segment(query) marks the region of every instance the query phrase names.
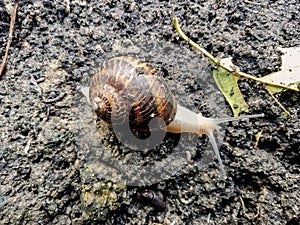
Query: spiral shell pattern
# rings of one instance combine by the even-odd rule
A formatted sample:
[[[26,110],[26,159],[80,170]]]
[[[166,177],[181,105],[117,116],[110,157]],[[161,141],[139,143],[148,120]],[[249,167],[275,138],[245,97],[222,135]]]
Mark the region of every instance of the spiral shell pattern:
[[[175,98],[170,90],[161,74],[157,70],[145,63],[131,56],[122,56],[105,61],[100,67],[97,73],[92,77],[90,87],[90,99],[93,109],[100,118],[108,122],[124,123],[128,122],[135,130],[145,131],[149,129],[149,122],[156,117],[163,119],[165,125],[167,125],[174,119],[176,112],[176,103]]]

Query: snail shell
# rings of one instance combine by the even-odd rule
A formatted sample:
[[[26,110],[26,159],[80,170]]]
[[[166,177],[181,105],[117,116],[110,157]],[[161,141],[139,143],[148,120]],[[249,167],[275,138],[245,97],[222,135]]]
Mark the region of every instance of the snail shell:
[[[176,101],[174,96],[168,87],[162,76],[157,70],[145,63],[131,56],[122,56],[105,61],[100,67],[97,73],[92,77],[90,87],[90,99],[94,110],[99,117],[108,122],[124,123],[129,120],[129,124],[137,130],[144,131],[148,130],[150,120],[156,117],[162,119],[163,123],[156,125],[159,126],[167,125],[174,119],[176,112]]]

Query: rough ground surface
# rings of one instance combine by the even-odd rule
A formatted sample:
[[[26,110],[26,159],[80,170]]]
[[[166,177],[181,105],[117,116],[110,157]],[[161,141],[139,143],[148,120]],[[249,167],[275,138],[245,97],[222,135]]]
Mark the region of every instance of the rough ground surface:
[[[155,57],[158,49],[147,49],[137,53],[152,63],[161,62],[163,68],[169,69],[166,78],[172,90],[176,92],[178,101],[193,110],[200,111],[207,116],[216,115],[205,105],[206,95],[214,93],[197,82],[195,68],[192,76],[188,74],[189,69],[182,66],[183,74],[178,68],[172,69],[177,60],[195,57],[190,47],[179,38],[172,28],[172,15],[177,15],[186,34],[214,55],[231,56],[242,71],[259,76],[278,70],[280,63],[280,56],[276,50],[277,46],[285,47],[300,46],[300,4],[297,0],[259,1],[254,2],[217,0],[176,2],[172,1],[125,1],[121,0],[93,1],[76,0],[64,1],[20,1],[14,35],[5,72],[0,79],[0,224],[195,224],[299,224],[300,216],[299,166],[300,126],[300,93],[285,91],[277,97],[293,116],[284,119],[281,111],[260,84],[244,79],[240,81],[240,87],[250,107],[251,114],[264,112],[266,116],[262,119],[228,124],[221,150],[221,154],[228,176],[225,180],[219,179],[217,166],[212,163],[204,169],[191,166],[165,180],[147,187],[126,187],[116,210],[100,216],[96,213],[83,217],[83,204],[80,198],[84,184],[89,179],[82,173],[85,163],[85,155],[74,130],[75,117],[73,112],[80,111],[74,98],[78,95],[77,85],[86,85],[100,63],[104,58],[135,50],[123,46],[140,46],[148,42],[171,43],[184,51],[174,59],[172,54]],[[166,211],[160,211],[151,206],[135,200],[134,194],[144,188],[154,190],[167,204]],[[0,2],[0,52],[3,57],[9,29],[9,17]],[[168,147],[160,147],[157,152],[147,154],[138,159],[150,162],[169,153]],[[121,161],[126,157],[121,145],[111,135],[108,146],[114,149]],[[253,147],[254,135],[263,128],[263,134],[257,148]],[[224,104],[222,115],[231,113],[228,106]],[[202,154],[200,142],[206,143],[202,137],[197,146]],[[192,155],[192,161],[199,156]]]

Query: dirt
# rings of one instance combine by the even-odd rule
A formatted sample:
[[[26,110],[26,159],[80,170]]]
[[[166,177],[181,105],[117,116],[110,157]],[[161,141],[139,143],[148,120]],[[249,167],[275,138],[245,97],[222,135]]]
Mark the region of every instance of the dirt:
[[[0,129],[1,133],[0,150],[0,224],[291,224],[300,224],[299,162],[300,138],[300,92],[284,91],[275,96],[292,115],[287,118],[262,85],[250,80],[240,79],[239,85],[252,114],[264,113],[265,117],[227,124],[220,133],[218,142],[227,177],[221,178],[217,162],[206,137],[168,134],[162,143],[152,151],[133,151],[118,140],[111,127],[99,121],[97,126],[87,100],[80,91],[80,87],[88,86],[90,78],[105,59],[121,55],[134,55],[156,67],[164,73],[166,81],[179,103],[194,111],[210,117],[232,116],[230,108],[215,86],[211,76],[211,68],[208,61],[180,38],[172,26],[172,17],[176,15],[185,33],[212,54],[219,57],[232,57],[235,64],[242,71],[259,77],[280,70],[280,54],[276,48],[300,46],[300,4],[296,1],[227,1],[223,0],[193,1],[91,1],[28,1],[20,1],[14,34],[5,71],[0,80]],[[0,6],[0,52],[3,57],[8,36],[10,17],[1,1]],[[146,189],[155,194],[155,199],[136,199]],[[263,130],[258,146],[254,148],[255,134]],[[156,204],[161,201],[166,202],[166,208],[162,209]]]

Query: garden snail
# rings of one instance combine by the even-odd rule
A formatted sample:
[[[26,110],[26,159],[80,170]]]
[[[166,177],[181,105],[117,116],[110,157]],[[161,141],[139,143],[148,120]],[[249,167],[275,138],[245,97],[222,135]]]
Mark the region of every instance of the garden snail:
[[[225,174],[224,169],[213,133],[214,130],[218,129],[218,124],[242,119],[259,117],[264,115],[251,115],[228,118],[207,118],[179,105],[176,101],[174,96],[168,87],[164,79],[157,70],[145,63],[131,56],[121,56],[106,61],[101,65],[99,70],[91,79],[89,94],[91,104],[93,109],[100,118],[108,122],[121,123],[128,123],[138,131],[143,131],[148,130],[149,123],[154,118],[161,118],[157,127],[171,133],[179,133],[186,132],[195,133],[199,135],[206,134],[209,138],[219,163],[222,174]]]

